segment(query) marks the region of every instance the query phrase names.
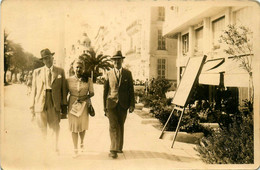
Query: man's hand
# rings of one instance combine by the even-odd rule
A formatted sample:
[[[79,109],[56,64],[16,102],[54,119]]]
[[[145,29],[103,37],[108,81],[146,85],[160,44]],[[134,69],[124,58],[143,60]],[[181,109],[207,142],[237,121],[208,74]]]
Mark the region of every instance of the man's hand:
[[[107,110],[108,109],[104,108],[104,116],[107,116]]]
[[[61,108],[61,119],[66,119],[67,117],[67,111],[68,113],[67,109],[67,105],[62,105]]]
[[[134,111],[134,107],[132,106],[130,106],[129,109],[129,113],[132,113]]]
[[[61,119],[67,119],[67,114],[62,114],[61,112]]]

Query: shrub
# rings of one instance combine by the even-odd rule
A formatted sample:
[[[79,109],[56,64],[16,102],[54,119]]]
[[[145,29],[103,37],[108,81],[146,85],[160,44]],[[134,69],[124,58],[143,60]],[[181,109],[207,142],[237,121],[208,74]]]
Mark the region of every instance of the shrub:
[[[191,133],[198,132],[203,132],[205,136],[209,135],[211,133],[211,129],[204,127],[203,126],[199,124],[199,118],[197,113],[196,110],[191,110],[186,112],[185,112],[182,118],[182,120],[180,126],[180,131]],[[155,117],[159,119],[159,120],[164,126],[168,119],[173,108],[170,101],[172,100],[170,99],[162,99],[160,100],[156,100],[152,102],[153,106],[151,111],[155,116]],[[175,131],[180,117],[180,113],[174,112],[167,125],[166,128],[167,131]]]
[[[155,79],[150,85],[149,89],[149,93],[153,96],[157,96],[159,98],[166,98],[165,94],[171,86],[172,84],[171,82],[165,79],[163,79],[157,78],[159,79]]]
[[[196,149],[199,153],[200,158],[206,163],[217,164],[249,164],[254,162],[254,158],[253,129],[253,111],[251,102],[246,102],[244,106],[241,110],[241,112],[236,113],[232,119],[232,123],[230,123],[228,127],[224,127],[218,131],[213,133],[207,137],[202,138],[200,144],[198,144]]]

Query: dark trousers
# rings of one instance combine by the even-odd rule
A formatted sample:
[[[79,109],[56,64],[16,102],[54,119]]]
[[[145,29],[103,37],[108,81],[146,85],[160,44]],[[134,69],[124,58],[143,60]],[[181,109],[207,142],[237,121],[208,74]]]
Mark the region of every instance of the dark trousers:
[[[115,108],[109,109],[108,110],[107,116],[109,120],[109,129],[111,142],[110,151],[118,151],[123,149],[124,131],[124,125],[127,115],[127,109],[122,108],[119,103]]]

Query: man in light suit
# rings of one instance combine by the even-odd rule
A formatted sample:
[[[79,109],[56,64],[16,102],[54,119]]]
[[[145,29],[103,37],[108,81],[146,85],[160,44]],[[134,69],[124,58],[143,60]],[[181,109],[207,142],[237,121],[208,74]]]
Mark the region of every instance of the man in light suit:
[[[64,69],[53,66],[53,55],[56,53],[51,53],[49,49],[43,49],[41,52],[41,56],[40,60],[46,65],[34,70],[33,74],[32,85],[31,97],[32,97],[31,103],[31,107],[30,107],[33,119],[36,118],[38,126],[40,127],[42,133],[46,138],[47,132],[47,124],[51,130],[52,129],[55,134],[55,150],[57,153],[59,152],[58,147],[58,141],[60,128],[59,121],[60,123],[61,113],[66,114],[67,110],[67,94],[66,96],[67,89],[65,81]]]
[[[121,51],[117,51],[117,53],[111,58],[115,67],[107,73],[106,79],[104,85],[104,92],[103,96],[104,106],[105,115],[109,118],[109,128],[111,143],[109,156],[113,158],[117,158],[117,153],[123,153],[122,148],[123,150],[124,129],[124,125],[126,118],[128,108],[131,114],[134,110],[135,104],[134,93],[133,80],[132,75],[130,71],[122,68],[123,59],[126,58],[122,55]]]

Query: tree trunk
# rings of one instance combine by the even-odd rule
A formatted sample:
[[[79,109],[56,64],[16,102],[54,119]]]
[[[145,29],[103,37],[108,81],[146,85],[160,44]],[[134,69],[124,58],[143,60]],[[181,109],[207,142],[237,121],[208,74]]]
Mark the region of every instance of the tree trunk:
[[[249,75],[249,100],[252,104],[254,100],[254,91],[253,80],[252,71]]]
[[[16,84],[17,80],[17,72],[15,72],[14,74],[15,78],[14,76],[14,81]]]
[[[10,82],[13,82],[13,76],[14,72],[12,70],[11,73]]]
[[[4,84],[6,84],[7,83],[6,76],[7,71],[4,71]]]

